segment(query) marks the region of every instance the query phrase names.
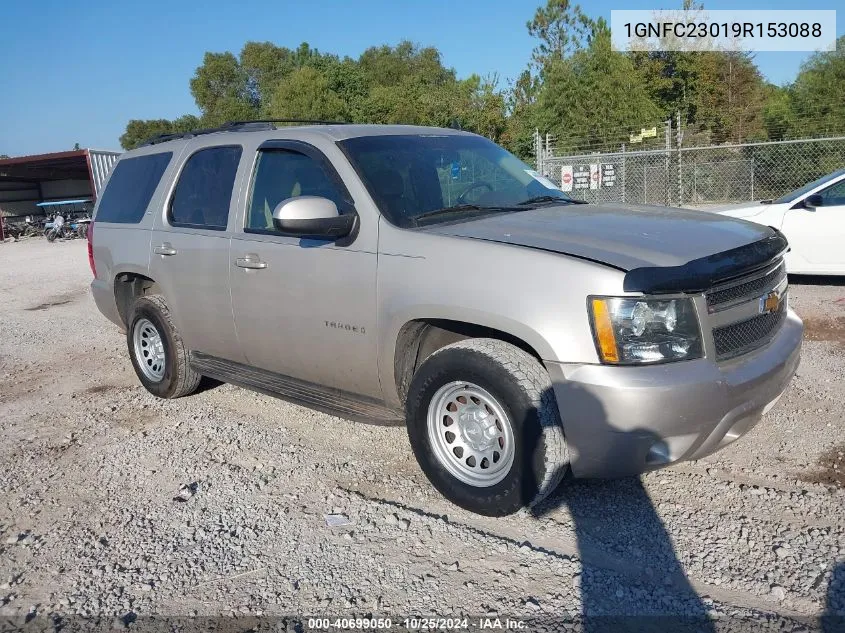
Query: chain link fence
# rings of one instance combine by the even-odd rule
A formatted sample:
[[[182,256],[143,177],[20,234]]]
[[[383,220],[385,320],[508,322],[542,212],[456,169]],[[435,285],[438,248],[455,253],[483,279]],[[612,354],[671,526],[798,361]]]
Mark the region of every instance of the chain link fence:
[[[714,205],[776,198],[820,177],[845,166],[845,136],[770,142],[759,142],[701,147],[672,147],[667,135],[666,148],[640,151],[622,151],[555,156],[551,138],[538,135],[536,141],[536,155],[538,171],[555,181],[574,197],[597,203],[632,203],[705,208]]]

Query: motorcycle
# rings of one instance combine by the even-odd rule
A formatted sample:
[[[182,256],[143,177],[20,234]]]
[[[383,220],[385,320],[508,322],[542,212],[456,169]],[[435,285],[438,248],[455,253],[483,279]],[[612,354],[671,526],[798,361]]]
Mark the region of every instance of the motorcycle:
[[[43,227],[43,233],[51,242],[57,239],[72,239],[86,237],[88,226],[91,222],[91,200],[82,199],[41,202],[36,205],[44,210],[47,215]]]
[[[91,222],[91,218],[86,216],[80,219],[76,220],[71,223],[71,228],[74,232],[76,237],[83,239],[87,238],[88,227]]]
[[[61,215],[57,214],[52,221],[45,224],[45,235],[49,242],[53,242],[60,237],[65,238],[73,233],[69,226],[64,221],[64,219]]]

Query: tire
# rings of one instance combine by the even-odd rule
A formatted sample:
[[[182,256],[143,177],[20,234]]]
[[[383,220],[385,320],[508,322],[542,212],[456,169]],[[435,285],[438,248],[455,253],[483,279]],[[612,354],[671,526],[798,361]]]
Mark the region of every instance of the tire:
[[[407,426],[410,442],[419,465],[429,480],[448,500],[465,509],[487,516],[504,516],[538,503],[556,488],[568,468],[568,452],[559,413],[548,373],[539,361],[520,348],[497,339],[467,339],[440,349],[427,358],[416,372],[411,382],[406,403]],[[459,419],[451,419],[449,411],[464,412]],[[486,469],[476,458],[486,456]]]
[[[137,299],[131,308],[127,331],[127,343],[130,357],[137,376],[145,388],[151,393],[161,398],[170,399],[188,395],[196,391],[202,376],[194,371],[189,365],[189,351],[185,349],[182,339],[173,324],[167,304],[161,295],[148,295]],[[136,346],[136,332],[140,343]]]
[[[50,243],[55,241],[57,236],[57,232],[51,229],[46,234],[47,239]]]

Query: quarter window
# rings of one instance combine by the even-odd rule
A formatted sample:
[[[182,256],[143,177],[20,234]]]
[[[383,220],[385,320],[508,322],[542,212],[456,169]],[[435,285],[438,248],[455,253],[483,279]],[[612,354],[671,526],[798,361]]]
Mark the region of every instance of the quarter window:
[[[234,182],[242,150],[241,146],[222,146],[199,150],[190,157],[184,166],[172,198],[169,211],[169,222],[175,226],[186,226],[217,230],[226,230]]]
[[[343,204],[343,198],[324,168],[320,161],[298,152],[286,150],[264,150],[259,152],[255,173],[246,226],[247,230],[274,231],[272,212],[281,201],[298,196],[320,196],[331,200],[341,209]]]
[[[118,162],[101,198],[96,218],[97,222],[126,223],[140,223],[160,180],[172,157],[171,151],[123,159]]]

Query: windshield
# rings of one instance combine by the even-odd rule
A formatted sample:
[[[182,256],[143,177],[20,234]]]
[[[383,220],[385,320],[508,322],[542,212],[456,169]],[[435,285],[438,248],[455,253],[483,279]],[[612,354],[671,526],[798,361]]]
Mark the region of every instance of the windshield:
[[[357,137],[340,142],[382,212],[392,224],[405,228],[448,221],[463,220],[488,214],[519,211],[543,204],[573,202],[555,184],[540,175],[507,151],[483,137],[462,134],[426,135],[415,134]]]
[[[845,169],[841,169],[805,185],[804,186],[773,201],[774,204],[783,203],[790,203],[817,187],[835,179],[841,176],[845,175]]]

